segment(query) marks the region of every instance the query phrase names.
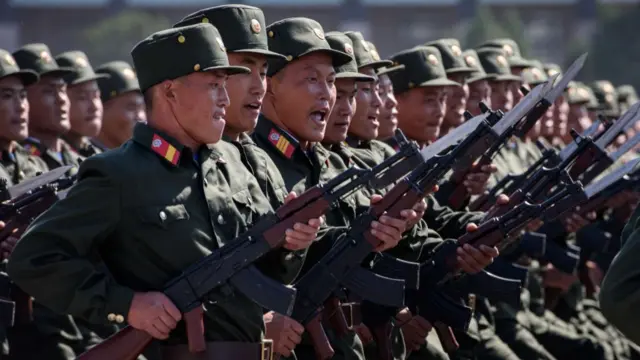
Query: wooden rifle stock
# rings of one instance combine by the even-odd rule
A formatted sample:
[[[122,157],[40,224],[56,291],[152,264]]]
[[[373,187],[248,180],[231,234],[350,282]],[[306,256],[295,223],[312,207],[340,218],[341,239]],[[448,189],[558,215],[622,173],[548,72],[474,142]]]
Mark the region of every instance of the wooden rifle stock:
[[[394,358],[392,351],[391,344],[391,334],[393,326],[391,321],[388,321],[382,325],[377,326],[371,329],[373,337],[377,347],[378,360],[393,360]]]
[[[465,202],[470,196],[466,188],[463,183],[466,176],[472,173],[481,173],[483,166],[491,164],[491,158],[483,155],[474,165],[468,168],[462,169],[459,171],[454,171],[450,179],[453,183],[457,184],[449,198],[448,204],[451,208],[459,210],[463,207]]]
[[[327,337],[322,325],[322,311],[317,316],[312,319],[305,327],[311,339],[316,356],[316,360],[326,360],[330,359],[334,356],[335,352],[331,345],[329,340]]]
[[[451,355],[458,350],[459,346],[452,329],[448,326],[440,322],[434,322],[433,326],[444,349],[447,353]]]
[[[325,314],[330,325],[338,337],[342,337],[348,334],[350,330],[345,316],[342,309],[339,299],[333,296],[326,300],[324,307],[326,308],[324,314]]]
[[[107,359],[114,360],[136,360],[153,339],[153,337],[144,331],[136,329],[130,326],[128,326],[79,356],[76,360],[103,360]]]

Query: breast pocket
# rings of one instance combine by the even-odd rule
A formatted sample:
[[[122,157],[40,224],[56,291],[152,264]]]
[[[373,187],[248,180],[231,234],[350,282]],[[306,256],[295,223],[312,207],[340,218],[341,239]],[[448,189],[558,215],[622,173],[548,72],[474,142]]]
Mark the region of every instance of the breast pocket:
[[[179,223],[180,221],[189,220],[190,216],[186,208],[183,204],[174,204],[176,205],[155,206],[143,207],[139,209],[140,220],[145,223],[159,227],[163,229],[167,229]]]

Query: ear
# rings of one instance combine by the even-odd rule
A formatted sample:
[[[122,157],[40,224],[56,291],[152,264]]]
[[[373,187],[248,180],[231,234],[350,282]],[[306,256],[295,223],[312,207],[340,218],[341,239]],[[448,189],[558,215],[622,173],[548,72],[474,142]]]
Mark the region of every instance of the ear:
[[[272,77],[267,77],[267,84],[266,93],[272,96],[277,92],[278,82],[278,80],[276,76]]]
[[[162,88],[161,86],[163,96],[169,101],[175,101],[176,99],[176,86],[175,82],[170,80],[167,80],[162,83]]]

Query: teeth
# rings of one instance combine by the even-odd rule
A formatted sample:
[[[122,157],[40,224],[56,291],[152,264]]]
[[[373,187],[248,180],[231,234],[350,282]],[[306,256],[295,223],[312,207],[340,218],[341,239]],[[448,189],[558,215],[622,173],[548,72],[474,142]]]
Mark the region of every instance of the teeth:
[[[322,121],[323,117],[323,114],[319,112],[315,112],[311,114],[311,119],[314,121]]]

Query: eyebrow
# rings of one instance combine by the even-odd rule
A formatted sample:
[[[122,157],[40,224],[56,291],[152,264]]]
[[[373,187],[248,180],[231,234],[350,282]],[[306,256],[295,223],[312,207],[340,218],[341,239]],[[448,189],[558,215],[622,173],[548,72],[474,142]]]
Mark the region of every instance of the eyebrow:
[[[249,65],[260,65],[254,58],[246,56],[242,58],[241,63]],[[262,66],[267,66],[268,62],[267,61],[263,61]]]

